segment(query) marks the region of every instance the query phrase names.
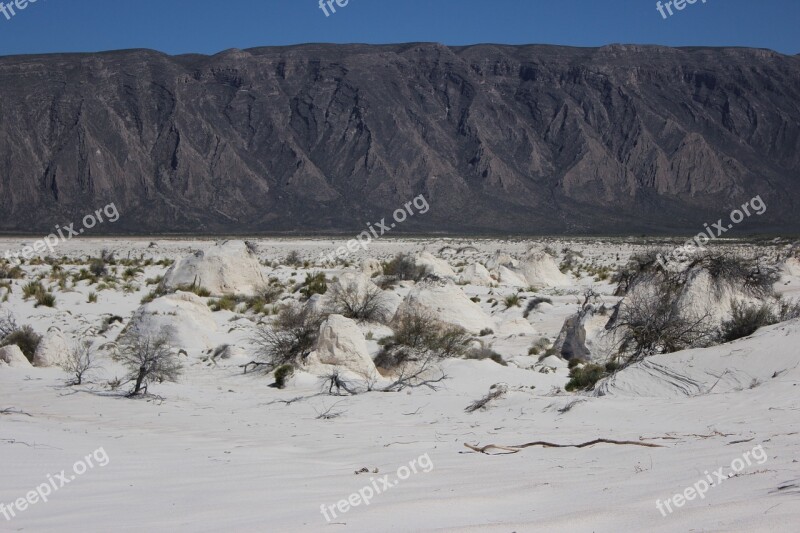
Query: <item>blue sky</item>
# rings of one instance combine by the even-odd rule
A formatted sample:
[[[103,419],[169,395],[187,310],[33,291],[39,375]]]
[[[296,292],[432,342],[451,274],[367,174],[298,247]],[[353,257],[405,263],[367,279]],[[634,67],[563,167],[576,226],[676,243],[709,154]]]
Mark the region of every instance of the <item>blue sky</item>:
[[[360,42],[371,43],[433,41],[455,45],[491,42],[515,44],[532,43],[596,46],[612,43],[765,47],[789,54],[800,54],[800,0],[709,0],[704,4],[700,0],[665,20],[657,11],[655,0],[350,0],[348,5],[327,17],[319,7],[319,0],[39,0],[8,19],[0,13],[0,55],[80,51],[84,52],[130,48],[151,48],[170,53],[215,53],[224,49],[315,42]]]

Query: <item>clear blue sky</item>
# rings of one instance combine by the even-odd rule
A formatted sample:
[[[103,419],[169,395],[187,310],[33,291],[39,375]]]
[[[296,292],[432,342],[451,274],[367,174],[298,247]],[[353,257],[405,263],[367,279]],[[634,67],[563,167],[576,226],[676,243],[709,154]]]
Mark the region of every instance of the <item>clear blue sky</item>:
[[[673,45],[745,46],[769,48],[788,54],[800,54],[800,0],[709,0],[704,4],[699,0],[666,20],[657,12],[655,0],[349,0],[349,4],[327,18],[319,7],[319,0],[39,0],[8,20],[0,13],[0,55],[105,50],[132,48],[151,48],[173,54],[190,52],[215,53],[226,49],[311,42],[370,43],[432,41],[455,45],[491,42],[515,44],[532,43],[596,46],[612,43],[640,43]]]

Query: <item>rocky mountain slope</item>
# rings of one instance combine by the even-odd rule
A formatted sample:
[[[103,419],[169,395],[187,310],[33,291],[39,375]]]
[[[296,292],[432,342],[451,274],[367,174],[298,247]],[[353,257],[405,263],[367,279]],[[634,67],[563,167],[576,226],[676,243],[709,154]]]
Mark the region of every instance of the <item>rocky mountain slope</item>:
[[[435,44],[313,45],[228,51],[212,56],[170,56],[147,50],[65,55],[0,57],[0,231],[39,232],[74,221],[113,201],[122,218],[103,232],[205,232],[359,231],[422,193],[429,200],[430,212],[409,218],[398,230],[419,232],[612,233],[699,231],[757,194],[769,207],[764,215],[747,219],[739,231],[798,231],[800,222],[800,58],[757,49],[674,48],[613,45],[595,49],[546,46],[446,46]]]

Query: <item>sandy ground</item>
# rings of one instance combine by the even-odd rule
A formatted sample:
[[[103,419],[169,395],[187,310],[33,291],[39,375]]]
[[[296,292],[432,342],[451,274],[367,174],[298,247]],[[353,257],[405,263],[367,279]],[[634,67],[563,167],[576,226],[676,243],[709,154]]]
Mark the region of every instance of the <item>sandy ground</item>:
[[[563,393],[567,368],[544,372],[526,352],[540,337],[555,338],[565,318],[576,311],[583,288],[593,286],[609,304],[616,302],[611,284],[585,273],[571,278],[570,287],[540,289],[554,303],[528,317],[535,333],[491,336],[486,340],[510,362],[505,367],[488,360],[450,360],[443,365],[448,377],[439,391],[420,389],[339,397],[320,395],[319,379],[301,372],[284,391],[270,388],[271,377],[241,373],[246,357],[211,363],[191,353],[179,383],[156,384],[151,391],[159,397],[129,400],[104,385],[123,370],[109,359],[89,384],[66,387],[66,374],[58,368],[0,368],[0,425],[0,502],[8,506],[64,471],[69,482],[8,520],[0,511],[0,531],[387,531],[608,532],[631,531],[796,531],[800,520],[800,351],[800,321],[778,324],[732,344],[659,357],[657,363],[714,386],[702,394],[681,395],[644,371],[630,376],[642,387],[620,387],[606,396]],[[356,265],[364,256],[387,259],[399,251],[429,251],[458,269],[473,262],[483,262],[498,250],[519,255],[533,244],[580,251],[586,264],[615,267],[648,244],[621,240],[517,240],[409,239],[380,241],[351,258]],[[133,291],[99,290],[97,303],[86,303],[92,288],[84,281],[57,295],[57,308],[37,308],[22,297],[19,279],[3,307],[41,333],[55,325],[72,336],[95,330],[109,314],[128,320],[150,288],[144,280],[164,273],[166,266],[150,266],[135,279]],[[61,244],[57,254],[73,258],[96,256],[102,248],[113,249],[118,258],[174,259],[210,245],[210,241],[169,239],[82,239]],[[256,239],[261,259],[278,261],[293,249],[312,262],[342,244],[344,240]],[[661,447],[601,444],[583,448],[527,448],[515,454],[490,455],[471,452],[463,443],[516,445],[537,440],[573,445],[598,438],[649,442]],[[249,319],[224,310],[213,315],[219,330],[211,335],[215,343],[246,343]],[[516,290],[463,285],[465,295],[481,297],[481,307],[500,323],[522,317],[522,309],[490,305],[488,292],[500,299]],[[740,471],[695,497],[662,513],[656,505],[684,492],[723,467],[727,477],[735,460],[743,461]],[[509,393],[485,410],[465,414],[464,409],[498,383],[508,384]],[[320,267],[264,266],[264,274],[288,282]],[[779,290],[796,295],[800,281],[786,277]],[[94,453],[92,467],[77,475],[73,465]],[[0,239],[0,250],[21,248],[23,239]],[[711,368],[734,368],[737,380],[720,377]],[[113,341],[125,323],[105,331],[104,340]],[[24,267],[30,275],[51,270],[43,265]],[[741,385],[743,375],[754,377],[747,387]],[[450,254],[465,246],[476,252]],[[341,266],[324,271],[334,277]],[[327,410],[336,417],[319,418]]]

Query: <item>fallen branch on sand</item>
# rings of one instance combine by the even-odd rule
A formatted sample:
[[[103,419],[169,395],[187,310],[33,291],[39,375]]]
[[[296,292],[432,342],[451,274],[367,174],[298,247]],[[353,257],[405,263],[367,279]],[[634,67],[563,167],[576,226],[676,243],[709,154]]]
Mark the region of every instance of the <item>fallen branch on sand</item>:
[[[16,409],[12,407],[13,408],[7,408],[0,410],[0,415],[6,415],[15,414],[24,415],[30,417],[32,417],[32,415],[26,412],[19,410]]]
[[[488,450],[494,449],[503,451],[507,453],[516,453],[525,448],[536,446],[563,448],[569,447],[580,448],[591,446],[596,444],[603,443],[618,445],[631,445],[647,447],[664,447],[666,446],[656,444],[637,441],[620,441],[609,439],[599,438],[594,440],[578,444],[559,444],[543,441],[537,441],[520,445],[512,446],[506,446],[491,444],[480,447],[464,443],[464,446],[476,452],[482,453],[486,454]]]

